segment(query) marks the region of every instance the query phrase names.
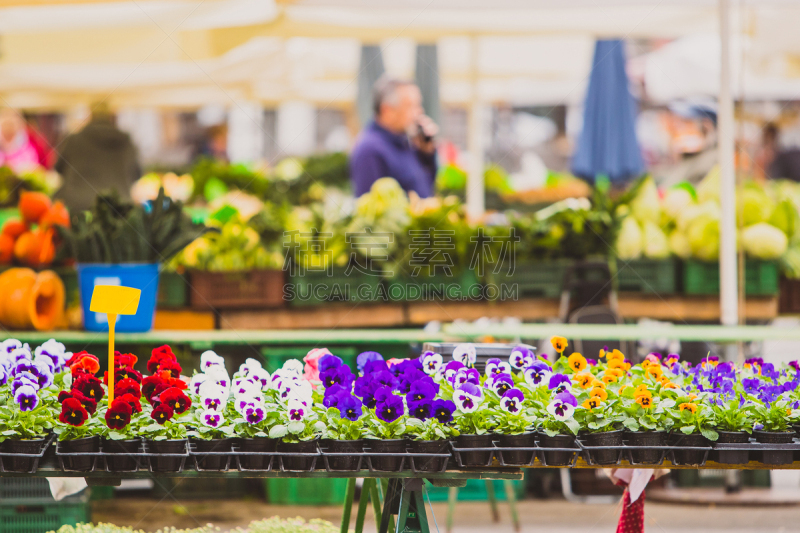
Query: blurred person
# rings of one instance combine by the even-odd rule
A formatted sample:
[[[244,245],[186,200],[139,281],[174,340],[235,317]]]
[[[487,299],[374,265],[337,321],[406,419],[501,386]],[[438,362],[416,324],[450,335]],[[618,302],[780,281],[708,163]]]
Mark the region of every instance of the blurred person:
[[[778,128],[775,123],[769,122],[762,128],[762,142],[754,157],[754,172],[757,179],[765,179],[769,178],[769,170],[773,163],[779,150],[778,145]]]
[[[206,136],[200,154],[211,158],[215,160],[226,162],[228,161],[227,148],[227,126],[222,124],[211,126],[206,129]]]
[[[669,187],[681,182],[699,183],[718,162],[717,136],[717,123],[716,102],[699,100],[697,101],[681,101],[673,103],[669,108],[672,114],[669,126],[672,137],[672,145],[679,162],[652,169],[660,186]]]
[[[769,179],[786,179],[798,182],[800,179],[800,148],[794,147],[780,149],[780,132],[778,128],[775,124],[770,123],[765,127],[763,136],[764,146],[762,149],[767,155],[772,155],[771,160],[765,159],[763,168],[766,170],[766,177]]]
[[[0,113],[0,166],[9,166],[17,175],[40,167],[40,160],[36,146],[29,135],[25,120],[20,113],[11,109],[3,109]]]
[[[374,118],[360,134],[350,158],[351,179],[356,197],[368,192],[374,182],[383,177],[393,177],[406,192],[413,192],[422,198],[433,196],[437,169],[435,136],[439,130],[436,124],[423,113],[421,92],[413,82],[383,76],[375,84],[373,102]]]
[[[136,149],[128,134],[118,129],[114,123],[114,118],[107,106],[102,104],[93,105],[91,121],[77,133],[70,135],[64,140],[55,168],[63,177],[63,185],[54,197],[63,201],[71,209],[88,209],[93,207],[97,193],[117,192],[121,199],[130,201],[130,187],[141,175]]]

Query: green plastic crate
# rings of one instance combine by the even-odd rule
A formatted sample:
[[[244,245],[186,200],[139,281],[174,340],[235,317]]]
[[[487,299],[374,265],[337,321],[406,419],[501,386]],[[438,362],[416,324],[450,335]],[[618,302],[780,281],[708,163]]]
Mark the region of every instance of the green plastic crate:
[[[778,262],[747,259],[745,263],[745,294],[749,296],[770,296],[778,294],[779,288],[779,273]],[[715,262],[705,262],[690,260],[683,265],[684,292],[689,295],[712,295],[719,294],[719,264]]]
[[[458,488],[458,501],[488,501],[488,494],[486,485],[487,480],[469,479],[465,487]],[[433,487],[427,483],[426,488],[431,502],[444,502],[448,500],[449,487]],[[506,497],[505,488],[502,480],[493,480],[489,481],[493,485],[495,496],[498,501],[505,501]],[[512,480],[515,495],[518,501],[523,498],[525,491],[525,487],[524,480]]]
[[[267,499],[269,503],[281,505],[339,505],[343,503],[348,480],[343,478],[268,478],[266,482]]]
[[[679,261],[670,258],[661,260],[651,259],[640,259],[628,261],[617,260],[617,280],[618,290],[622,292],[635,292],[651,294],[674,294],[679,292]]]
[[[442,271],[431,276],[412,276],[408,274],[401,275],[387,280],[387,294],[390,301],[416,301],[422,299],[428,301],[455,301],[480,299],[481,295],[481,288],[480,283],[474,271],[466,270],[459,274],[450,276]]]
[[[46,504],[14,505],[0,505],[0,530],[4,533],[42,533],[56,530],[65,525],[75,525],[79,523],[87,523],[91,520],[90,506],[86,503],[71,503],[51,502]]]
[[[521,260],[517,259],[514,264],[513,271],[509,274],[507,265],[503,265],[501,271],[496,274],[492,271],[486,272],[486,282],[497,287],[497,297],[493,297],[491,292],[487,289],[487,297],[494,299],[503,299],[500,285],[510,286],[515,285],[517,288],[515,296],[521,298],[525,297],[532,298],[556,298],[561,295],[566,268],[571,264],[571,260],[553,260],[541,261]]]
[[[370,275],[354,270],[347,274],[345,268],[334,268],[330,277],[326,271],[306,271],[302,273],[297,272],[289,277],[294,295],[290,302],[291,306],[299,307],[317,305],[329,302],[363,303],[373,301],[382,301],[381,287],[382,277],[377,275]]]
[[[188,285],[184,276],[176,272],[161,271],[159,278],[159,282],[157,300],[157,306],[161,308],[179,308],[187,306],[188,300]]]
[[[8,505],[52,503],[54,502],[48,481],[44,478],[26,477],[5,477],[0,479],[0,505]],[[76,494],[68,496],[62,501],[72,503],[85,501],[85,493],[82,491]]]
[[[271,373],[282,367],[287,360],[294,359],[302,361],[309,351],[320,346],[292,346],[290,347],[270,347],[262,349],[262,355],[265,360],[265,369]],[[329,351],[342,359],[344,363],[350,366],[351,370],[356,371],[356,361],[357,355],[362,352],[353,347],[343,347],[329,346]]]

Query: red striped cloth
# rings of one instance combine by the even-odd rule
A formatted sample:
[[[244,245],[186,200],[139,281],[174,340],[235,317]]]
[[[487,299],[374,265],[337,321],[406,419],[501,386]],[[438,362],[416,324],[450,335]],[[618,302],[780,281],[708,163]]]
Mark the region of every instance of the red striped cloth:
[[[626,487],[623,497],[622,504],[622,509],[617,528],[616,533],[644,533],[644,511],[645,493],[643,492],[635,502],[631,503],[631,497],[629,492]]]

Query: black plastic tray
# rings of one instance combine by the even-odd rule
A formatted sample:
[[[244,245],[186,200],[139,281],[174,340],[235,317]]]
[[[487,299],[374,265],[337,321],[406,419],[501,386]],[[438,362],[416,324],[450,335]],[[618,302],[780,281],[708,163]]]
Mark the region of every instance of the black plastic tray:
[[[640,464],[658,466],[662,465],[667,458],[675,465],[674,451],[700,451],[704,452],[702,461],[690,466],[703,466],[708,459],[709,453],[714,449],[710,446],[699,447],[681,446],[672,446],[668,445],[660,446],[633,446],[624,444],[619,446],[588,446],[580,439],[575,440],[582,449],[582,454],[584,459],[589,465],[598,466],[606,466],[610,467],[621,464],[624,459],[631,465],[636,465]],[[635,463],[632,458],[632,451],[656,451],[660,452],[659,460],[654,463]],[[616,463],[600,465],[594,460],[593,451],[613,450],[618,452]]]
[[[103,442],[100,443],[100,450],[97,452],[62,452],[59,448],[60,441],[56,443],[55,453],[62,471],[73,471],[64,467],[63,459],[66,457],[94,457],[94,462],[91,470],[80,472],[86,472],[105,471],[109,472],[105,459],[110,456],[126,456],[136,458],[137,466],[136,470],[118,471],[113,472],[135,472],[143,469],[147,469],[153,472],[150,462],[151,457],[181,457],[181,464],[177,472],[184,471],[186,464],[186,460],[189,456],[188,449],[183,453],[155,453],[149,450],[149,443],[143,439],[139,447],[139,452],[133,453],[110,453],[102,451]]]
[[[35,473],[38,469],[39,463],[55,438],[55,434],[50,434],[45,440],[39,452],[32,454],[20,453],[4,452],[0,451],[0,457],[26,457],[34,459],[30,470],[26,471],[8,471],[15,473]],[[0,459],[0,472],[7,472],[3,465],[3,461]]]
[[[477,452],[490,452],[489,459],[485,465],[479,465],[482,467],[491,467],[495,461],[502,467],[516,467],[535,466],[537,461],[542,466],[548,466],[544,452],[563,452],[573,454],[568,464],[563,467],[574,467],[583,449],[579,446],[567,448],[559,448],[543,447],[539,446],[537,438],[535,447],[504,447],[498,446],[493,440],[493,446],[489,447],[463,448],[456,447],[455,443],[451,443],[454,458],[458,466],[462,468],[470,468],[470,466],[465,465],[460,453]],[[506,465],[503,454],[507,452],[530,452],[534,452],[530,462],[526,464],[521,464]]]

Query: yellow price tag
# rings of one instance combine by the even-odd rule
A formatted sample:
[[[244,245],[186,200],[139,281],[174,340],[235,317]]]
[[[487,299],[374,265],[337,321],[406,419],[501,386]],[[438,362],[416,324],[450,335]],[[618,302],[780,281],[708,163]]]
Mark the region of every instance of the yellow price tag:
[[[90,311],[98,313],[104,313],[108,316],[109,335],[108,351],[109,355],[108,388],[108,399],[109,407],[114,398],[114,387],[115,369],[114,360],[115,324],[118,315],[135,315],[138,308],[141,293],[140,289],[114,285],[95,285],[90,304]]]

